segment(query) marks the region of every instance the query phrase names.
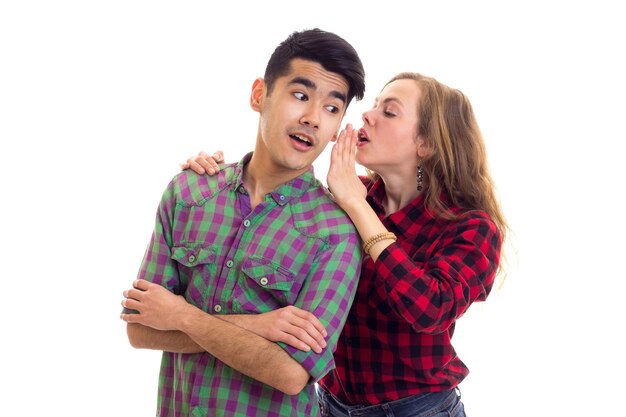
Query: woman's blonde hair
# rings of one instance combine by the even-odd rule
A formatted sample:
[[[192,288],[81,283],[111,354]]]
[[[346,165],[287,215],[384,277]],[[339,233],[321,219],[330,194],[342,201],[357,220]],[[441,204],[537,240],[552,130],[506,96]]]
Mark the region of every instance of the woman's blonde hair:
[[[397,80],[408,79],[416,81],[422,93],[418,103],[418,120],[417,133],[433,151],[430,156],[422,160],[425,177],[426,188],[425,202],[427,207],[436,216],[451,219],[460,217],[451,211],[441,195],[445,195],[453,206],[461,207],[466,213],[475,210],[481,210],[487,213],[498,229],[504,242],[509,228],[496,195],[495,185],[490,175],[484,141],[469,100],[462,92],[444,85],[433,78],[410,72],[403,72],[392,78],[386,85]]]

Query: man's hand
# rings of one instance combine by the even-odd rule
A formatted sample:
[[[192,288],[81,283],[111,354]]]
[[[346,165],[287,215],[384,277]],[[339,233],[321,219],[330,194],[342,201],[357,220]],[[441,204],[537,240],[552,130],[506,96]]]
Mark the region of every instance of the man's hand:
[[[327,332],[322,324],[312,313],[293,306],[288,306],[276,310],[260,314],[236,315],[232,316],[224,315],[217,315],[217,317],[235,324],[260,336],[270,341],[277,342],[282,342],[295,348],[307,352],[312,349],[315,353],[321,353],[322,349],[326,347],[325,337],[327,336]]]
[[[124,291],[123,294],[125,298],[122,302],[122,306],[128,309],[136,310],[140,314],[121,314],[120,318],[128,323],[138,323],[159,330],[179,330],[179,324],[180,320],[193,306],[187,303],[184,297],[176,295],[160,285],[149,282],[145,280],[139,279],[133,283],[134,288]]]

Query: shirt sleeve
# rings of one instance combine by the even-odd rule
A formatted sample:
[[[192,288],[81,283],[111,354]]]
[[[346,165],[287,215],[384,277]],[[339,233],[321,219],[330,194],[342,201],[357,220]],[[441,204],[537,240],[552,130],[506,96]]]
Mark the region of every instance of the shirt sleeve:
[[[174,189],[174,181],[171,181],[163,194],[157,212],[154,228],[137,276],[138,279],[143,279],[158,284],[162,285],[175,294],[179,294],[180,290],[180,283],[177,266],[171,257],[172,237],[172,230],[175,204]],[[136,311],[124,308],[123,313],[136,313]]]
[[[359,239],[355,230],[351,228],[351,233],[342,235],[340,240],[336,242],[330,242],[320,253],[311,267],[306,280],[294,305],[315,315],[325,327],[328,334],[327,345],[320,354],[311,351],[305,352],[282,343],[278,344],[306,369],[311,376],[310,383],[318,381],[335,366],[333,356],[339,336],[342,330],[354,298],[361,268],[361,258],[362,254],[359,244]]]
[[[384,249],[375,264],[377,278],[384,287],[390,304],[416,331],[427,333],[439,333],[448,329],[457,319],[461,317],[473,302],[485,300],[493,285],[499,262],[501,237],[494,223],[484,213],[471,215],[451,224],[442,234],[431,252],[421,261],[412,260],[397,242]]]

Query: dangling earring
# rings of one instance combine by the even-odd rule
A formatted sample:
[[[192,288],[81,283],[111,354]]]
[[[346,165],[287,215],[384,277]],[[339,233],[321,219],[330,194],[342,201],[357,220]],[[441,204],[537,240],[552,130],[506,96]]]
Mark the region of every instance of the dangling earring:
[[[417,175],[417,189],[420,193],[422,191],[423,187],[423,168],[421,163],[418,164]]]

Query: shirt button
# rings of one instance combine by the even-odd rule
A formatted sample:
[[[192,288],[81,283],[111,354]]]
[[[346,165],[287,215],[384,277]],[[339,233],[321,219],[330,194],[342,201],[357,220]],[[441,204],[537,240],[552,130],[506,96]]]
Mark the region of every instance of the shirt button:
[[[196,257],[193,254],[188,256],[188,262],[193,263],[196,261]]]
[[[226,266],[229,268],[231,268],[234,264],[235,263],[231,260],[229,260],[226,262]]]
[[[262,277],[260,280],[261,285],[265,286],[266,285],[268,284],[268,278],[266,277]]]
[[[219,313],[222,309],[222,307],[218,304],[214,306],[214,311]]]
[[[250,226],[250,222],[247,218],[243,223],[245,227],[249,227]]]
[[[285,196],[284,195],[280,195],[279,199],[282,201],[286,200],[285,199]]]

